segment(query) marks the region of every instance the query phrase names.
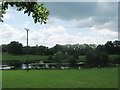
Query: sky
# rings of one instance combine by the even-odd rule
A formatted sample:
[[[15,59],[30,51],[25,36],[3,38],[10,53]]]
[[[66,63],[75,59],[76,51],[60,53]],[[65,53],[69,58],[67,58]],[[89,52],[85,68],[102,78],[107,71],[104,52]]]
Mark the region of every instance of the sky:
[[[0,28],[1,26],[0,33],[0,37],[1,39],[0,44],[7,44],[11,42],[12,41],[17,41],[21,43],[25,46],[26,44],[26,32],[24,28],[29,28],[29,45],[31,46],[40,45],[44,45],[50,47],[51,47],[57,44],[65,45],[66,44],[85,44],[83,43],[92,44],[104,44],[108,41],[111,41],[118,40],[118,3],[116,2],[45,2],[44,4],[46,7],[50,12],[49,18],[47,24],[42,24],[42,25],[38,23],[36,24],[34,23],[32,17],[28,16],[22,12],[16,11],[16,7],[12,8],[10,6],[3,18],[4,22],[0,22]]]

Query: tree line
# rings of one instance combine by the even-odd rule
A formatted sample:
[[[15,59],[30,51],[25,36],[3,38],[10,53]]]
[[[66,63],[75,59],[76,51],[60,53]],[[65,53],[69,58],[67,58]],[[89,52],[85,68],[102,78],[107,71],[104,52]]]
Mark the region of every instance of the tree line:
[[[56,44],[56,45],[50,48],[42,45],[38,46],[39,45],[33,46],[28,46],[29,52],[29,54],[40,55],[53,55],[59,51],[63,52],[61,53],[66,53],[70,55],[74,55],[72,54],[79,55],[86,55],[87,53],[88,52],[92,50],[97,50],[101,52],[107,52],[109,54],[120,54],[120,41],[114,40],[116,41],[111,42],[113,41],[108,41],[104,44],[103,45],[87,44],[76,44],[70,45],[72,44],[62,45]],[[8,44],[2,44],[0,47],[2,47],[2,53],[17,54],[25,54],[27,53],[26,50],[27,52],[26,48],[28,47],[21,45],[23,44],[16,41],[13,41]]]
[[[116,41],[108,41],[104,44],[103,45],[87,44],[76,44],[70,45],[72,44],[62,45],[56,44],[56,45],[50,48],[45,46],[39,45],[41,46],[35,45],[37,46],[28,46],[28,48],[29,54],[36,55],[47,55],[48,57],[48,62],[61,64],[62,63],[69,63],[71,67],[76,67],[78,62],[79,62],[79,56],[86,56],[86,61],[84,61],[84,62],[87,67],[96,67],[107,66],[109,62],[110,63],[109,59],[109,55],[119,55],[120,53],[120,41],[114,40]],[[16,41],[13,41],[8,44],[3,44],[1,45],[2,49],[2,53],[5,53],[17,55],[22,55],[27,54],[27,47],[22,45],[23,44]],[[120,57],[118,57],[113,60],[112,63],[114,64],[119,64],[120,62]]]

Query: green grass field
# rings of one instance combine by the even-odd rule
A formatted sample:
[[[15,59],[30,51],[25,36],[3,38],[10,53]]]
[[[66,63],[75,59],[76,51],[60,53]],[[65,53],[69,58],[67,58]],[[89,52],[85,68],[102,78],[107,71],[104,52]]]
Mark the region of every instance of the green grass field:
[[[9,61],[13,60],[20,61],[26,60],[26,57],[28,56],[24,55],[16,55],[6,54],[2,54],[2,60],[5,61],[3,60]],[[43,60],[47,59],[48,56],[44,56],[36,55],[29,55],[29,60]]]
[[[118,86],[118,69],[116,68],[99,68],[97,69],[92,69],[70,70],[31,70],[27,72],[24,70],[4,70],[2,73],[3,78],[2,76],[3,81],[2,86],[3,84],[3,88],[117,88]]]
[[[22,61],[26,60],[26,57],[28,56],[24,55],[16,55],[6,54],[2,54],[2,60],[5,61],[12,61],[10,60]],[[29,55],[29,60],[47,60],[48,56],[32,55]],[[110,62],[111,61],[112,61],[119,56],[120,56],[120,55],[109,55]],[[86,57],[84,56],[79,56],[79,61],[85,61],[86,59]]]

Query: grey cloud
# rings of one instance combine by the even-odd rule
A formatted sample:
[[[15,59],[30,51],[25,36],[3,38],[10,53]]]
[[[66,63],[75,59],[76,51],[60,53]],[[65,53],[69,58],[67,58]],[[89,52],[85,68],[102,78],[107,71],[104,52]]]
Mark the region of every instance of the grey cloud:
[[[116,16],[117,14],[117,2],[110,2],[112,3],[108,2],[73,2],[75,3],[71,2],[61,2],[57,3],[53,2],[48,2],[50,3],[45,3],[45,5],[48,9],[50,12],[50,16],[55,17],[53,16],[58,17],[66,19],[81,18],[82,18],[90,16],[103,16],[105,17],[110,16],[108,17]]]
[[[83,17],[84,15],[84,17],[88,16],[84,14],[90,13],[89,14],[89,15],[93,15],[95,14],[90,11],[95,9],[95,5],[91,3],[93,5],[90,5],[90,3],[83,3],[79,2],[81,3],[76,2],[78,3],[74,2],[76,3],[70,2],[65,2],[67,3],[63,2],[65,3],[61,2],[59,3],[45,3],[45,5],[50,11],[50,16],[53,17],[55,17],[53,16],[65,19],[69,19],[78,18],[82,16]]]
[[[108,22],[114,22],[114,25],[117,25],[117,21],[115,20],[117,20],[118,12],[118,3],[116,2],[58,2],[60,3],[56,2],[46,2],[45,5],[48,9],[50,12],[50,17],[54,17],[62,19],[69,21],[70,20],[74,20],[78,21],[78,22],[77,26],[80,27],[85,25],[87,28],[87,25],[93,25],[91,26],[98,25],[103,25]],[[80,25],[79,25],[79,21],[89,18],[90,17],[92,17],[92,21],[87,23],[88,22],[84,23],[86,22],[83,23],[80,23]]]

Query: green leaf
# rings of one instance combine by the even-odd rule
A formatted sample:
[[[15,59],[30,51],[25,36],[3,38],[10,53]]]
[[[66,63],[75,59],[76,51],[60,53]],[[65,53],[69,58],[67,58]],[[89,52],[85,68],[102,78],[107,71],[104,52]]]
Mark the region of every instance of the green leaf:
[[[15,6],[18,8],[16,10],[20,11],[24,10],[24,14],[27,13],[29,17],[32,12],[32,16],[35,24],[36,23],[38,22],[42,24],[42,23],[46,24],[47,23],[48,15],[49,17],[49,12],[46,8],[45,6],[44,8],[44,3],[40,4],[37,4],[37,2],[5,2],[3,3],[2,1],[2,11],[3,9],[2,13],[3,15],[8,8],[8,5],[12,6],[11,7]],[[1,15],[0,18],[2,17]]]

